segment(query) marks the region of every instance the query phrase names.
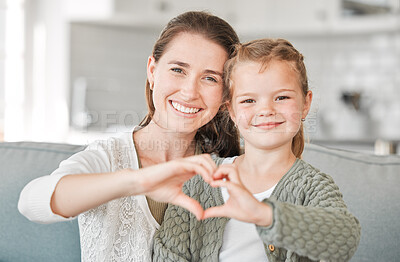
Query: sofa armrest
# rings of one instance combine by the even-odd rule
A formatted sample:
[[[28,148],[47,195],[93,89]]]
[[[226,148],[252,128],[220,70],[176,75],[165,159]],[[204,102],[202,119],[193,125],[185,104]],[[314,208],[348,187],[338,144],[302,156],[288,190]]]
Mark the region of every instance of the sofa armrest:
[[[42,225],[31,222],[21,215],[18,211],[17,206],[20,192],[25,185],[33,179],[44,175],[48,175],[57,168],[60,162],[75,153],[84,149],[85,146],[62,144],[27,142],[9,142],[5,143],[0,143],[0,176],[1,180],[0,187],[0,228],[1,235],[0,240],[0,261],[8,262],[23,261],[80,261],[80,250],[79,233],[77,221],[58,223],[50,225]]]
[[[343,194],[343,197],[349,209],[359,220],[362,228],[360,244],[351,261],[397,261],[400,256],[400,191],[398,187],[400,184],[400,156],[396,155],[380,156],[323,147],[316,145],[310,144],[306,146],[303,156],[304,160],[311,164],[325,173],[331,175]]]

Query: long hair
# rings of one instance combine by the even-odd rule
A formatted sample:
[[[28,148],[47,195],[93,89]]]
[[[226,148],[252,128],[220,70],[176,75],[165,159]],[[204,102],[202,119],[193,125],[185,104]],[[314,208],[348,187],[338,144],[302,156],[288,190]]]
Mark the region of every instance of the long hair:
[[[294,47],[290,42],[284,39],[258,39],[242,44],[235,45],[235,50],[232,56],[232,58],[227,61],[224,68],[224,77],[225,85],[228,86],[229,93],[228,100],[230,101],[232,97],[232,93],[233,84],[231,79],[235,66],[240,62],[244,62],[248,61],[260,63],[261,65],[261,71],[265,70],[269,62],[273,60],[286,61],[298,75],[299,84],[302,90],[303,96],[305,98],[309,89],[306,69],[303,55],[297,50]],[[304,135],[303,124],[301,123],[299,131],[296,134],[293,139],[291,149],[296,157],[300,158],[304,149]]]
[[[239,38],[233,28],[225,21],[218,17],[205,12],[192,11],[184,13],[170,20],[161,33],[153,48],[152,54],[156,62],[161,58],[167,48],[169,43],[180,33],[185,32],[199,34],[223,47],[226,51],[229,58],[233,51],[233,46],[239,42]],[[239,137],[238,132],[232,120],[226,117],[227,113],[225,106],[222,105],[215,117],[208,123],[200,128],[195,135],[195,139],[204,153],[216,153],[223,157],[239,155]],[[141,122],[139,126],[145,126],[150,123],[154,115],[155,109],[152,96],[153,92],[150,87],[149,79],[146,79],[146,97],[148,110],[147,114]],[[223,91],[223,97],[226,98],[229,91],[225,85]]]

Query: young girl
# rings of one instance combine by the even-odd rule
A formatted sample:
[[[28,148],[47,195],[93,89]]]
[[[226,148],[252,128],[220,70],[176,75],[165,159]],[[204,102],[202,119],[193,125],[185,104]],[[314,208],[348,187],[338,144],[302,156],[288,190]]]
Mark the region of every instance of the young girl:
[[[59,168],[50,175],[41,177],[30,182],[22,191],[18,205],[19,211],[30,220],[41,223],[49,223],[69,220],[78,216],[80,232],[82,261],[150,261],[154,234],[163,220],[166,204],[161,202],[170,202],[188,208],[200,218],[204,215],[199,203],[182,194],[182,184],[197,173],[203,175],[206,180],[210,180],[216,165],[208,155],[194,155],[199,152],[216,152],[225,156],[232,156],[238,153],[238,140],[228,134],[228,130],[235,131],[233,123],[221,123],[220,106],[223,98],[224,88],[222,75],[224,64],[231,54],[233,45],[239,42],[236,33],[228,23],[217,17],[204,12],[187,12],[171,20],[164,29],[154,46],[152,55],[148,58],[146,92],[149,112],[143,123],[132,131],[106,141],[90,144],[85,151],[76,154],[61,163]]]
[[[184,191],[187,195],[199,201],[205,210],[203,220],[199,221],[185,210],[171,205],[167,210],[164,223],[155,237],[154,261],[302,261],[321,260],[348,261],[356,250],[360,236],[360,227],[357,219],[349,213],[338,188],[330,177],[300,159],[304,145],[302,124],[311,106],[312,94],[309,90],[303,56],[286,40],[261,39],[237,46],[235,56],[226,63],[225,70],[226,85],[230,88],[229,112],[245,141],[245,154],[231,158],[217,158],[217,164],[222,164],[214,174],[211,186],[197,176],[184,185]]]

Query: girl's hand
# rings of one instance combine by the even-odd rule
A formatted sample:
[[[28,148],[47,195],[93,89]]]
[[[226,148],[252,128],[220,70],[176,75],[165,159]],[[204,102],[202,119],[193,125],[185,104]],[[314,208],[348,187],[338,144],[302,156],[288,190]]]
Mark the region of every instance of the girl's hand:
[[[195,200],[189,197],[182,192],[182,187],[184,183],[192,177],[197,174],[201,175],[204,180],[209,184],[212,180],[212,174],[216,171],[216,166],[214,162],[208,154],[203,154],[175,160],[141,169],[139,174],[137,172],[135,187],[133,194],[143,194],[159,202],[166,202],[181,206],[194,214],[199,219],[201,219],[204,211],[200,204]]]
[[[210,208],[204,211],[203,219],[214,217],[230,217],[244,222],[253,223],[260,226],[269,226],[272,222],[272,209],[270,206],[260,202],[245,188],[241,181],[236,168],[233,164],[228,165],[221,165],[213,176],[214,181],[209,184],[214,187],[226,187],[229,193],[229,198],[224,205]]]

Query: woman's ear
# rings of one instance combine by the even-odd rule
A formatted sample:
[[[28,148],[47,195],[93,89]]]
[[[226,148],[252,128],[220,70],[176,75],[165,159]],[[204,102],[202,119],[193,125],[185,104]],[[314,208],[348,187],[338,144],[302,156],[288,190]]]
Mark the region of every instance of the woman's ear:
[[[154,85],[154,73],[156,65],[156,62],[154,57],[153,56],[149,56],[147,64],[147,78],[148,80],[150,85],[150,89],[152,90]]]
[[[302,114],[302,118],[305,119],[308,114],[311,107],[311,103],[312,101],[313,95],[312,91],[308,91],[305,97],[305,102]]]

